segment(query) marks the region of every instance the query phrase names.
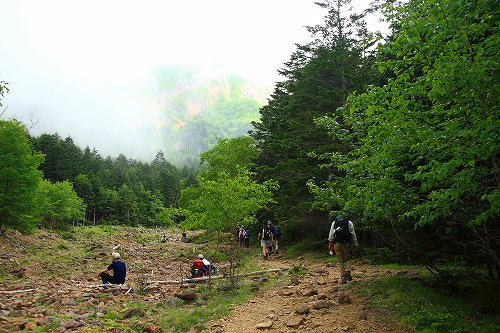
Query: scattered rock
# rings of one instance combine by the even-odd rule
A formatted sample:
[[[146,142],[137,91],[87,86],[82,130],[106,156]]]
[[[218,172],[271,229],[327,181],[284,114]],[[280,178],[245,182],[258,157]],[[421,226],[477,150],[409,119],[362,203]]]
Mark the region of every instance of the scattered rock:
[[[63,305],[67,305],[72,306],[77,305],[76,301],[72,298],[64,298],[61,300],[61,304]]]
[[[149,324],[144,327],[144,332],[153,333],[159,333],[161,331],[161,327],[158,326],[154,324]]]
[[[313,304],[313,308],[317,310],[323,309],[327,309],[329,308],[334,304],[330,301],[328,300],[318,300]]]
[[[328,299],[328,296],[325,294],[319,294],[317,298],[319,300],[323,300]]]
[[[344,304],[351,303],[351,299],[349,295],[347,293],[341,292],[338,295],[338,303],[340,304]]]
[[[358,320],[367,320],[368,316],[368,315],[367,311],[361,311],[358,315]]]
[[[311,296],[318,295],[318,290],[314,289],[312,289],[308,291],[303,292],[305,291],[302,292],[303,297],[304,296]]]
[[[295,307],[295,313],[300,314],[305,314],[309,312],[310,310],[309,306],[307,304],[303,303],[298,303]]]
[[[297,327],[303,324],[304,323],[304,319],[300,317],[293,317],[288,320],[286,325],[289,327]]]
[[[80,322],[75,321],[74,319],[70,319],[70,320],[61,323],[60,327],[62,327],[66,329],[74,329],[83,326],[84,324]]]
[[[315,274],[316,273],[323,275],[327,275],[328,273],[329,272],[325,269],[323,268],[319,268],[315,270]]]
[[[145,312],[140,308],[131,308],[126,311],[123,316],[123,319],[127,319],[130,318],[135,315],[136,316],[144,316]]]
[[[175,293],[174,296],[188,302],[192,302],[198,297],[197,293],[193,292],[177,292],[179,293]]]
[[[293,275],[290,278],[291,284],[296,285],[298,285],[300,282],[297,276]]]
[[[22,330],[31,330],[37,327],[37,323],[35,322],[24,321],[19,325],[19,329]]]
[[[259,323],[256,325],[256,329],[268,329],[272,327],[273,326],[273,322],[271,321],[264,321],[266,322]]]

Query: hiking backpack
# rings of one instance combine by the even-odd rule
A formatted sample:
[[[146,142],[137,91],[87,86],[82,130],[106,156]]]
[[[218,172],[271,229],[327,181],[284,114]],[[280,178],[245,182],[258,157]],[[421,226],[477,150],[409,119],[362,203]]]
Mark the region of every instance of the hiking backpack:
[[[335,221],[334,224],[335,231],[334,236],[334,242],[342,243],[343,244],[350,243],[351,241],[352,235],[349,229],[349,220],[342,216],[338,216]]]
[[[266,223],[264,226],[263,224],[262,235],[262,240],[270,240],[271,238],[271,231],[268,225]]]

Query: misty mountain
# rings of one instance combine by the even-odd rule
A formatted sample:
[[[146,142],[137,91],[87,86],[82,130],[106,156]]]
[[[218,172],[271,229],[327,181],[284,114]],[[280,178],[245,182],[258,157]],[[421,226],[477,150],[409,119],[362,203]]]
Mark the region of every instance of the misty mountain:
[[[186,66],[169,66],[157,70],[154,76],[154,84],[150,98],[157,120],[155,128],[161,132],[162,146],[168,160],[179,165],[197,163],[199,154],[209,149],[216,143],[217,139],[232,138],[244,135],[250,130],[252,121],[259,120],[259,109],[269,95],[271,88],[257,85],[239,76],[229,73],[221,73],[220,71],[202,72],[195,68]]]

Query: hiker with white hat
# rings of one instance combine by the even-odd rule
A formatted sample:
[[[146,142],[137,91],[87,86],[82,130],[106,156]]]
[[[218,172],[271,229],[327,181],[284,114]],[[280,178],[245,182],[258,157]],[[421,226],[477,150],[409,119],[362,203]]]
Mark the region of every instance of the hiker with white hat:
[[[107,283],[116,284],[124,284],[126,275],[126,264],[120,260],[120,254],[117,252],[113,252],[112,255],[113,260],[111,264],[106,269],[99,273],[99,276],[102,280],[103,284],[109,284]],[[113,271],[113,275],[108,274],[111,271]]]

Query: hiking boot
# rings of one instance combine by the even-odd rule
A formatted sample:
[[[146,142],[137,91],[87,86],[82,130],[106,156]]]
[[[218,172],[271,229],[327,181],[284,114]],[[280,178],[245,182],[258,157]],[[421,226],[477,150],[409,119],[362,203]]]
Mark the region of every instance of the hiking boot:
[[[348,281],[352,281],[353,279],[351,275],[350,271],[346,271],[345,274],[346,277]]]

